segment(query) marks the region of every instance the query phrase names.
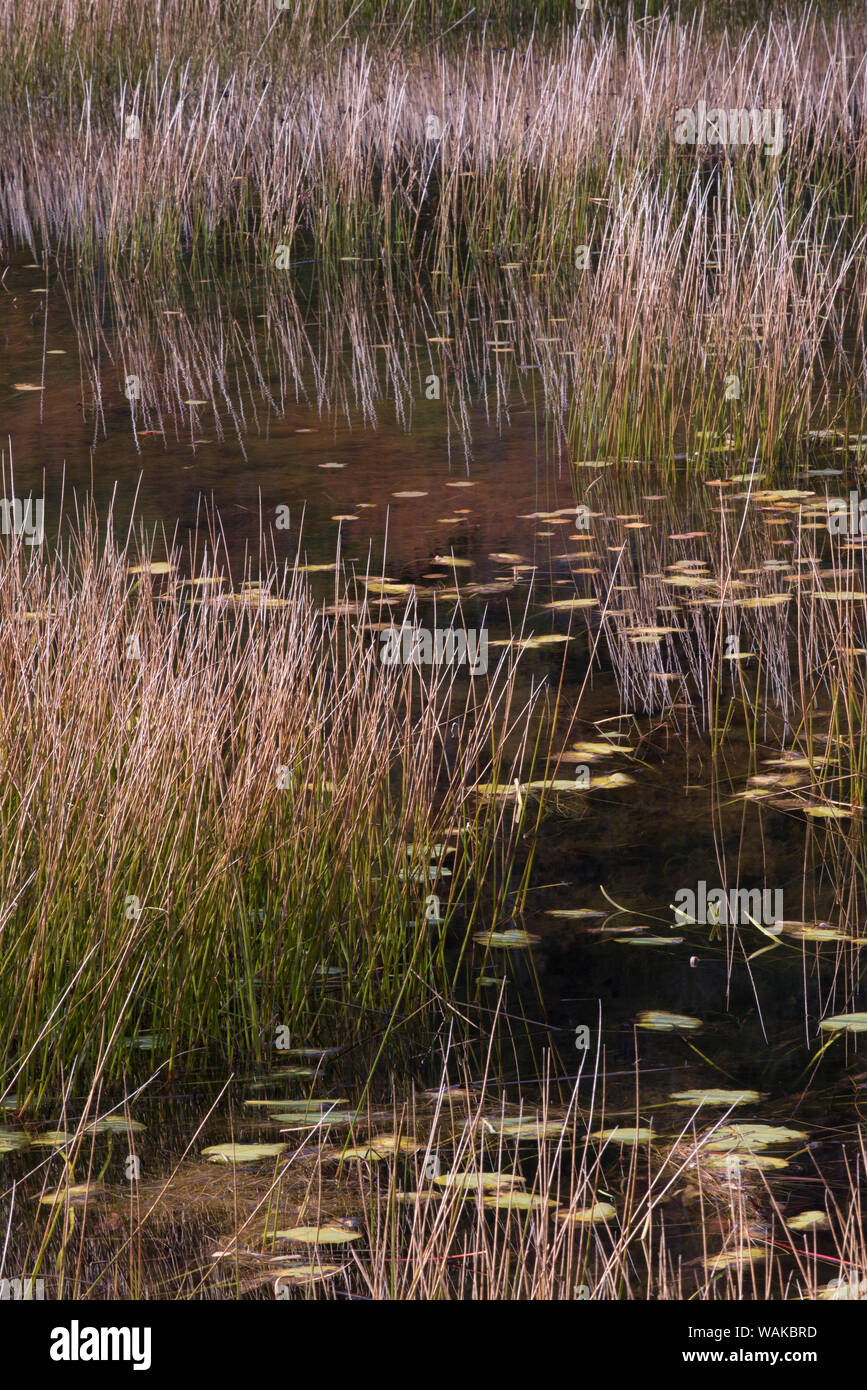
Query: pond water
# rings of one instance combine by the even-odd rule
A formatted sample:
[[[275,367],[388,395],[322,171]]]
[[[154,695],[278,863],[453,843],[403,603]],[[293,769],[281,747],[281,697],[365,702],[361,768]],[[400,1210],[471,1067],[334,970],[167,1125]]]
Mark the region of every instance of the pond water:
[[[394,1201],[448,1171],[467,1132],[491,1166],[515,1172],[527,1186],[560,1182],[616,1209],[622,1245],[605,1220],[575,1224],[568,1248],[543,1261],[540,1212],[520,1212],[515,1247],[526,1273],[511,1293],[526,1297],[543,1277],[564,1296],[639,1297],[666,1287],[713,1296],[798,1296],[856,1268],[847,1216],[859,1170],[863,1071],[853,1027],[821,1031],[819,1021],[863,1010],[864,891],[860,830],[863,731],[839,701],[839,671],[863,661],[865,589],[860,537],[833,547],[825,523],[826,494],[846,497],[850,481],[833,438],[808,442],[789,481],[731,473],[723,440],[716,476],[694,474],[682,448],[655,460],[576,458],[568,443],[573,371],[537,333],[542,305],[517,292],[460,305],[432,287],[400,306],[350,283],[338,293],[301,264],[286,285],[218,269],[157,287],[42,269],[21,251],[4,278],[0,307],[1,436],[9,495],[44,497],[47,539],[87,496],[121,536],[129,525],[194,576],[218,533],[235,584],[270,562],[307,565],[314,596],[326,605],[365,574],[392,584],[380,622],[446,630],[458,606],[465,628],[485,635],[492,668],[515,633],[523,641],[513,700],[543,752],[523,785],[494,789],[494,802],[522,820],[498,919],[468,923],[456,905],[442,949],[449,986],[387,1033],[375,1016],[363,1041],[342,1031],[347,991],[331,1009],[326,981],[316,1036],[276,1035],[265,1060],[217,1045],[167,1064],[157,1035],[132,1046],[124,1090],[73,1075],[66,1101],[48,1093],[25,1116],[7,1096],[5,1173],[26,1196],[12,1229],[22,1268],[44,1247],[44,1277],[96,1296],[369,1297],[397,1287],[418,1254],[424,1200]],[[761,1123],[793,1131],[765,1142],[728,1136],[741,1168],[695,1162],[694,1137],[727,1125]],[[146,1127],[99,1132],[64,1169],[62,1141],[38,1148],[39,1137],[115,1107]],[[213,1144],[288,1143],[296,1159],[284,1175],[273,1161],[209,1166],[200,1152]],[[579,1133],[571,1150],[501,1136],[497,1126],[542,1111]],[[273,1232],[320,1222],[344,1223],[312,1273]],[[310,1094],[362,1108],[348,1128],[289,1124],[286,1113]],[[47,1236],[39,1192],[86,1179],[94,1184],[86,1214],[73,1196]],[[397,1132],[421,1147],[345,1158],[342,1151]],[[464,1290],[463,1246],[443,1254],[436,1277]],[[617,1126],[652,1130],[646,1145],[584,1137]],[[649,1191],[664,1229],[664,1251],[642,1236]],[[526,946],[475,940],[489,930],[530,933]],[[716,1088],[729,1098],[677,1105],[673,1094]],[[804,1211],[824,1214],[799,1234],[786,1223]],[[468,700],[474,677],[459,668],[455,689]],[[492,1296],[504,1289],[491,1272],[474,1275]],[[709,1250],[742,1258],[708,1270]],[[555,778],[542,803],[527,782]],[[293,1049],[335,1049],[323,1058],[293,1055]],[[443,1084],[471,1089],[425,1100]],[[433,918],[449,893],[439,877]],[[286,1111],[245,1102],[284,1099]],[[714,889],[731,903],[721,921]]]

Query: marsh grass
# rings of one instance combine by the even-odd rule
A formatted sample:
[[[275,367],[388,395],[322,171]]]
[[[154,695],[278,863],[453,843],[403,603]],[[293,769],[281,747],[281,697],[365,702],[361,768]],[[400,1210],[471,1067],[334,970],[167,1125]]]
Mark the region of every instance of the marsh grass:
[[[658,1131],[648,1146],[593,1139],[600,1124],[612,1125],[603,1059],[598,1055],[565,1087],[544,1062],[540,1086],[507,1103],[491,1067],[452,1088],[445,1083],[363,1109],[350,1134],[362,1154],[370,1136],[389,1134],[395,1151],[368,1158],[318,1130],[272,1161],[213,1167],[200,1157],[205,1127],[219,1115],[221,1131],[273,1136],[274,1123],[253,1126],[236,1111],[225,1125],[222,1088],[163,1176],[120,1187],[111,1178],[112,1153],[87,1136],[83,1119],[65,1159],[47,1159],[17,1181],[17,1233],[4,1249],[11,1267],[43,1272],[58,1297],[272,1298],[282,1280],[291,1297],[390,1299],[728,1299],[829,1297],[832,1278],[858,1284],[865,1274],[865,1248],[858,1218],[864,1159],[858,1140],[847,1142],[846,1169],[826,1178],[814,1159],[805,1180],[763,1173],[722,1176],[705,1159],[726,1115],[701,1112],[652,1121]],[[826,1234],[799,1234],[787,1225],[793,1193],[797,1204],[825,1212]],[[278,1233],[300,1226],[332,1230],[336,1245],[294,1244]],[[58,1191],[69,1195],[33,1217],[33,1201],[54,1185],[58,1162],[65,1166]],[[637,1124],[642,1114],[620,1110],[617,1124]],[[88,1113],[102,1113],[101,1097],[93,1092]],[[135,1111],[141,1096],[128,1098],[119,1114]],[[293,1263],[313,1266],[293,1283]],[[510,1137],[508,1125],[525,1125],[523,1138]],[[121,1150],[135,1138],[119,1134]]]
[[[468,800],[477,769],[508,768],[530,729],[526,699],[514,704],[514,661],[506,655],[487,678],[461,679],[459,667],[385,667],[366,622],[385,613],[380,598],[349,600],[338,577],[327,617],[299,565],[272,565],[234,585],[216,531],[185,559],[168,545],[169,571],[129,534],[120,541],[85,505],[59,533],[49,559],[11,535],[2,547],[2,793],[0,797],[3,891],[0,997],[7,1048],[2,1087],[38,1092],[60,1073],[95,1063],[95,1075],[116,1076],[131,1064],[138,1034],[153,1035],[154,1058],[192,1066],[210,1052],[270,1054],[280,1024],[301,1040],[316,1020],[331,1019],[343,1042],[414,1014],[443,969],[445,934],[457,919],[466,930],[501,913],[520,816],[502,830],[502,815]],[[441,897],[443,923],[431,926],[424,911],[429,894]]]
[[[704,469],[718,437],[739,457],[781,462],[795,448],[821,405],[853,424],[863,414],[858,387],[864,372],[863,64],[848,60],[865,49],[862,18],[842,13],[831,24],[817,11],[721,36],[708,17],[662,15],[651,25],[628,15],[517,39],[511,51],[479,34],[417,45],[408,26],[386,38],[388,23],[353,39],[338,22],[327,45],[318,41],[316,6],[273,15],[249,5],[230,36],[219,8],[190,2],[173,7],[164,34],[146,32],[137,13],[108,1],[94,10],[11,7],[3,32],[0,67],[11,97],[0,118],[0,144],[9,172],[0,194],[0,221],[11,241],[37,253],[150,277],[187,255],[199,276],[221,260],[244,261],[277,287],[293,273],[276,265],[316,262],[325,280],[395,285],[422,276],[465,293],[481,273],[546,298],[565,326],[533,334],[537,341],[559,335],[578,385],[572,400],[572,445],[579,458],[603,451],[621,458],[685,454]],[[693,147],[676,144],[674,111],[706,104],[784,111],[786,145],[774,156],[748,145]],[[41,47],[57,57],[34,72],[31,55]],[[136,138],[125,138],[129,116],[141,127]]]

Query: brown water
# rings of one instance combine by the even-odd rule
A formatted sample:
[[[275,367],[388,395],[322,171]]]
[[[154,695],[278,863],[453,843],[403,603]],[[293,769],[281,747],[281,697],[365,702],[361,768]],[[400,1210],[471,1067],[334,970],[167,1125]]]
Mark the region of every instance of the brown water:
[[[83,308],[62,282],[29,268],[23,255],[5,278],[0,308],[0,436],[17,495],[44,495],[49,537],[61,511],[88,493],[122,532],[129,521],[187,551],[208,517],[218,516],[236,574],[261,556],[345,566],[420,587],[423,614],[452,612],[423,592],[463,585],[465,622],[499,640],[521,625],[534,634],[571,634],[571,641],[525,653],[521,689],[560,688],[556,747],[618,730],[627,736],[631,757],[604,756],[591,774],[626,771],[629,784],[583,795],[556,793],[539,827],[529,895],[517,925],[542,938],[531,951],[467,954],[457,971],[451,1046],[436,1008],[379,1057],[376,1039],[327,1063],[329,1094],[353,1096],[375,1061],[374,1103],[386,1108],[418,1086],[490,1072],[494,1097],[534,1104],[543,1078],[564,1104],[576,1083],[583,1104],[594,1081],[573,1047],[576,1027],[587,1025],[607,1069],[606,1115],[670,1126],[686,1121],[668,1102],[670,1092],[705,1086],[752,1088],[767,1095],[760,1105],[730,1117],[794,1124],[811,1136],[773,1187],[785,1212],[822,1206],[856,1151],[861,1077],[853,1049],[839,1042],[805,1090],[817,1018],[864,1006],[858,952],[839,944],[792,943],[747,960],[769,941],[751,926],[739,933],[674,923],[674,894],[699,882],[782,890],[787,920],[831,922],[859,935],[864,912],[861,843],[844,829],[809,822],[795,807],[737,799],[757,766],[740,731],[714,759],[708,732],[711,691],[669,643],[648,663],[616,633],[633,622],[689,621],[693,654],[700,650],[702,623],[690,607],[694,590],[668,592],[668,618],[656,593],[666,566],[711,555],[724,527],[737,534],[739,484],[715,491],[655,465],[573,469],[564,441],[569,397],[512,354],[456,384],[425,333],[397,364],[395,344],[377,349],[377,324],[337,335],[323,319],[313,279],[298,286],[314,306],[294,358],[275,324],[273,305],[213,284],[177,305],[146,302],[137,322],[111,296]],[[227,1180],[184,1156],[211,1143],[274,1134],[238,1104],[264,1074],[240,1056],[233,1074],[205,1055],[189,1079],[160,1072],[131,1107],[148,1128],[135,1139],[146,1193],[181,1161],[190,1180],[171,1189],[169,1254],[155,1234],[143,1260],[143,1287],[225,1297],[240,1291],[219,1272],[192,1273],[226,1232]],[[757,756],[773,758],[792,734],[792,690],[767,652],[786,650],[786,635],[773,617],[746,611],[742,635],[766,652]],[[740,543],[748,593],[774,592],[779,558],[792,553],[793,515],[772,501],[753,517]],[[97,1297],[134,1292],[111,1258],[131,1222],[115,1207],[100,1217],[88,1266]],[[650,1008],[696,1016],[701,1034],[640,1032],[632,1021]],[[123,1193],[128,1141],[112,1137],[104,1180]],[[694,1218],[687,1206],[670,1227],[692,1258],[701,1250]],[[661,946],[628,944],[637,924],[682,940]],[[845,494],[844,478],[800,478],[801,488]],[[597,598],[597,607],[558,612],[544,605],[572,596]],[[131,1065],[143,1084],[159,1061],[159,1047]],[[43,1122],[68,1129],[76,1114],[74,1097],[66,1117],[44,1106]],[[356,1210],[335,1185],[327,1188],[333,1216]],[[601,914],[582,922],[548,915],[579,906]],[[310,577],[324,600],[334,591],[333,573]],[[11,1174],[33,1170],[29,1156],[8,1156]],[[314,1044],[342,1048],[338,1024]],[[594,512],[585,530],[575,528],[578,502]],[[140,399],[123,395],[130,374],[139,377]],[[820,1235],[831,1277],[834,1246]],[[439,377],[440,399],[429,399],[430,375]],[[813,456],[812,467],[834,466],[834,458]]]

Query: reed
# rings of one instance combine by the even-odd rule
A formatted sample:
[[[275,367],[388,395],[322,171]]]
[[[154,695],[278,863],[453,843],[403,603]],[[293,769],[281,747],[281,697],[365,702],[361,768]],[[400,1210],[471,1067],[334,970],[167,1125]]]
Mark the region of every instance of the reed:
[[[501,835],[501,816],[471,803],[471,782],[488,767],[506,776],[527,735],[528,708],[515,698],[514,661],[507,656],[486,676],[467,677],[458,666],[383,666],[375,627],[390,611],[382,595],[365,596],[364,575],[335,576],[331,602],[314,601],[300,556],[290,565],[269,564],[234,584],[216,532],[185,559],[168,544],[166,562],[131,532],[122,541],[85,506],[42,559],[13,534],[2,548],[2,755],[5,774],[0,802],[3,896],[0,996],[6,1051],[1,1088],[38,1093],[63,1072],[93,1065],[98,1075],[118,1076],[142,1045],[181,1066],[212,1053],[268,1055],[281,1025],[295,1037],[329,1017],[345,1039],[369,1030],[372,1016],[397,1022],[412,1015],[441,973],[443,944],[456,912],[467,930],[505,911],[509,856],[521,819]],[[502,866],[496,887],[484,879],[489,861]],[[442,920],[425,911],[432,893],[442,901]],[[454,851],[448,862],[429,853],[440,842]]]

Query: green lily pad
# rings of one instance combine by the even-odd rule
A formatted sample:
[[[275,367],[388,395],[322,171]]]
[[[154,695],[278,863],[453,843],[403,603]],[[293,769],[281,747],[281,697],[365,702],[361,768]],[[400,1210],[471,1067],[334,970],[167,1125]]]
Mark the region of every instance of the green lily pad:
[[[787,1228],[794,1231],[807,1231],[825,1228],[830,1224],[827,1215],[824,1211],[810,1210],[789,1218],[786,1222]]]
[[[473,938],[477,943],[489,946],[509,949],[531,945],[539,942],[541,938],[526,931],[515,929],[500,932],[496,931],[475,933]]]
[[[40,1197],[40,1204],[54,1206],[65,1203],[84,1202],[89,1198],[98,1196],[105,1191],[103,1185],[98,1183],[84,1183],[60,1188],[46,1193]]]
[[[0,1129],[0,1153],[11,1152],[28,1146],[30,1142],[28,1134],[24,1131],[7,1129]]]
[[[720,1127],[707,1141],[704,1147],[708,1152],[721,1152],[741,1150],[753,1152],[774,1144],[799,1142],[807,1138],[807,1132],[783,1127],[758,1124],[733,1124]]]
[[[590,1137],[595,1140],[630,1145],[647,1143],[651,1142],[653,1136],[651,1128],[634,1128],[615,1126],[615,1127],[594,1132]]]
[[[635,1020],[636,1026],[655,1031],[667,1031],[692,1030],[702,1026],[702,1021],[691,1016],[654,1010],[647,1010],[638,1014]]]
[[[315,1069],[307,1066],[291,1066],[273,1072],[266,1078],[250,1082],[251,1088],[256,1089],[261,1089],[273,1084],[276,1080],[297,1079],[309,1079],[316,1075]]]
[[[275,1290],[281,1282],[291,1284],[305,1284],[316,1281],[332,1278],[347,1267],[343,1265],[299,1264],[284,1267],[274,1270],[272,1276],[275,1280]]]
[[[760,1246],[749,1246],[722,1252],[709,1257],[704,1263],[705,1269],[710,1273],[718,1272],[728,1268],[758,1261],[766,1258],[766,1250]]]
[[[853,1012],[855,1013],[838,1015],[821,1020],[819,1026],[822,1030],[834,1032],[842,1031],[858,1033],[867,1031],[867,1012]]]
[[[95,1121],[87,1127],[87,1133],[113,1133],[144,1132],[146,1127],[143,1123],[132,1119],[127,1120],[124,1115],[112,1115]]]
[[[689,1090],[670,1094],[670,1098],[682,1106],[689,1106],[705,1104],[715,1106],[721,1106],[726,1108],[750,1102],[759,1102],[762,1098],[761,1093],[750,1090],[730,1090],[709,1088]]]
[[[163,1044],[163,1039],[160,1035],[149,1033],[137,1035],[131,1038],[126,1039],[126,1046],[135,1050],[150,1051],[154,1050]]]
[[[423,1144],[408,1136],[399,1137],[395,1135],[379,1135],[371,1138],[367,1143],[345,1151],[341,1158],[355,1158],[371,1162],[376,1162],[396,1153],[412,1153],[417,1152],[424,1148]]]
[[[297,1226],[277,1231],[275,1237],[301,1243],[319,1245],[346,1244],[357,1240],[361,1237],[359,1232],[337,1224],[325,1224],[320,1226]]]
[[[787,1160],[773,1156],[745,1151],[711,1153],[703,1160],[703,1165],[712,1171],[724,1173],[734,1178],[744,1170],[761,1171],[783,1170],[789,1165]]]
[[[823,942],[836,941],[851,942],[856,939],[832,927],[817,924],[803,923],[783,923],[778,924],[786,935],[796,940]]]
[[[665,946],[673,944],[680,944],[684,941],[684,937],[667,937],[652,935],[636,935],[632,936],[618,937],[614,938],[615,943],[620,944],[660,946]]]
[[[233,1164],[249,1162],[276,1157],[286,1151],[288,1145],[284,1143],[259,1144],[251,1143],[224,1143],[211,1146],[201,1151],[203,1156],[208,1158],[211,1162]]]
[[[616,1210],[612,1204],[605,1202],[596,1202],[590,1206],[578,1208],[573,1211],[565,1211],[556,1213],[561,1220],[572,1222],[576,1224],[587,1224],[601,1221],[606,1222],[616,1218]]]
[[[593,919],[600,918],[606,916],[605,912],[601,910],[596,910],[583,907],[569,909],[555,909],[547,910],[545,915],[557,918],[574,920]]]
[[[289,1111],[284,1113],[270,1113],[267,1118],[281,1123],[281,1132],[293,1130],[310,1130],[350,1126],[362,1117],[358,1114],[352,1114],[344,1112],[313,1112],[306,1114],[302,1112]]]
[[[434,1183],[443,1188],[471,1191],[492,1191],[501,1192],[507,1189],[524,1188],[526,1181],[524,1176],[493,1171],[482,1172],[454,1172],[443,1174],[433,1179]]]
[[[527,1193],[521,1191],[511,1190],[506,1192],[491,1194],[484,1197],[482,1204],[485,1208],[496,1209],[539,1211],[547,1209],[555,1205],[553,1201],[540,1195]]]

